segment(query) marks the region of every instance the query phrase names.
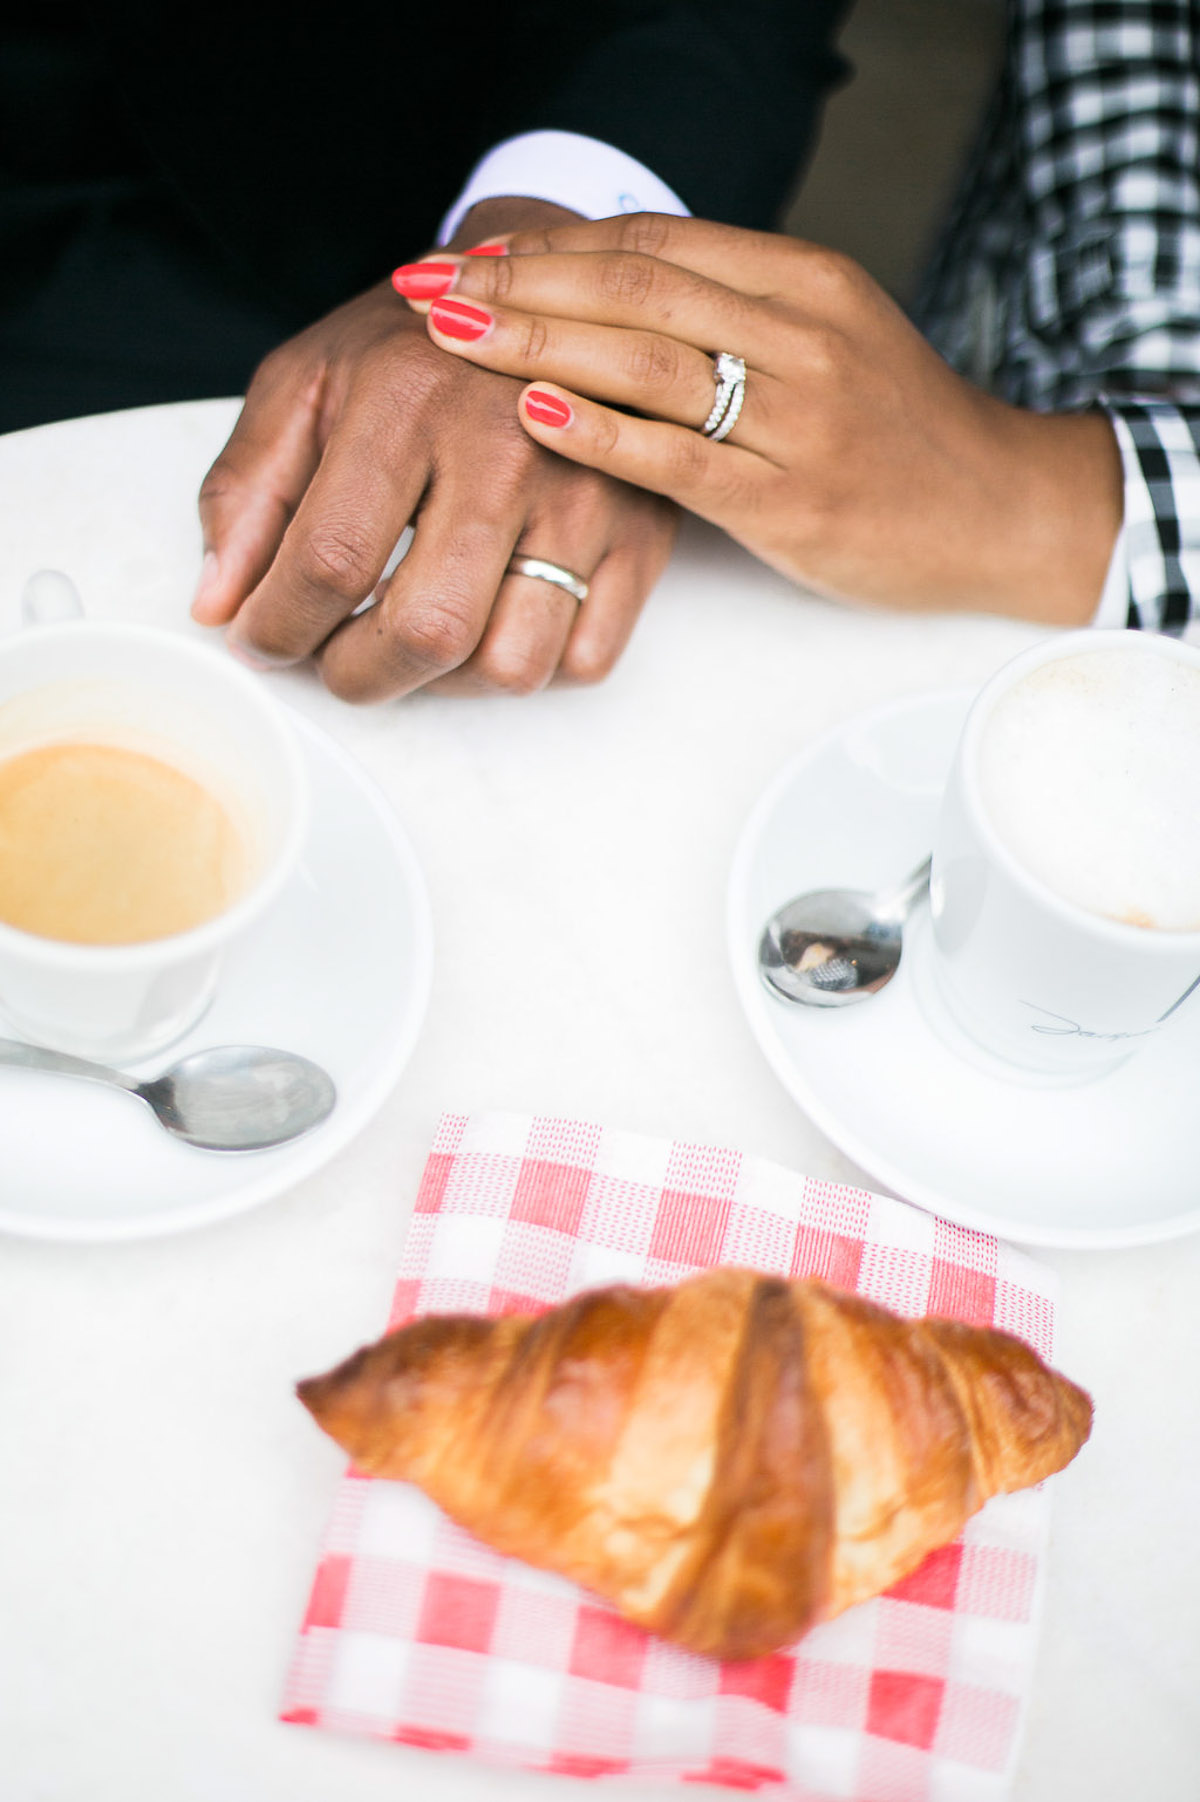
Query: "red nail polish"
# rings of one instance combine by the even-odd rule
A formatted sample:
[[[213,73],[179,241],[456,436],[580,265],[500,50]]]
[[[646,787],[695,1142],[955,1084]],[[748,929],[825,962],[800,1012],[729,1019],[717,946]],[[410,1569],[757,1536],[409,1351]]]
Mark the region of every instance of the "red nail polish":
[[[568,425],[573,417],[572,409],[560,397],[539,389],[531,389],[524,397],[524,408],[529,418],[537,423],[560,428]]]
[[[467,250],[465,254],[471,256],[500,255],[508,255],[509,251],[507,243],[501,240],[487,241]]]
[[[494,323],[493,315],[484,309],[458,300],[449,299],[435,301],[431,307],[430,315],[438,330],[446,336],[465,341],[478,341],[490,330]]]
[[[406,298],[422,300],[430,300],[444,294],[451,286],[458,271],[458,265],[454,263],[431,261],[401,266],[393,272],[391,279],[394,289]]]

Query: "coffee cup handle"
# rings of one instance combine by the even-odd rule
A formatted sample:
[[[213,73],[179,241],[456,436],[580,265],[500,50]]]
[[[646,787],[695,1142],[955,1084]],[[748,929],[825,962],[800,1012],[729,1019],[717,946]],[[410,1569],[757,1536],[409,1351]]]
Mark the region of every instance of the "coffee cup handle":
[[[51,569],[43,569],[34,573],[25,583],[21,597],[22,620],[25,625],[46,625],[84,618],[84,608],[76,587],[65,573]]]

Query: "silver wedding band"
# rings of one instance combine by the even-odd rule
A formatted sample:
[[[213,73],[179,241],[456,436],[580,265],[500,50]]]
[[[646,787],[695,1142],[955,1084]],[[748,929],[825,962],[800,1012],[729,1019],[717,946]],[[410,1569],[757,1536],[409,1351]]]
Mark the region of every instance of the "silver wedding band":
[[[731,431],[741,412],[745,394],[746,366],[742,358],[731,353],[721,352],[714,355],[714,377],[716,388],[714,402],[708,418],[700,429],[702,435],[714,443],[723,440]]]
[[[511,557],[508,566],[508,572],[551,583],[565,591],[577,602],[581,604],[588,598],[589,583],[565,567],[544,559],[517,554]]]

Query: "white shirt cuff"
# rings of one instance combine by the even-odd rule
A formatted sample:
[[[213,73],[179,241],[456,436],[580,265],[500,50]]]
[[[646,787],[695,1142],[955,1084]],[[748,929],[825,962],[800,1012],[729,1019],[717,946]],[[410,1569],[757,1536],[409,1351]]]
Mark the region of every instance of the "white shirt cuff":
[[[1123,629],[1127,626],[1130,594],[1130,580],[1125,528],[1123,524],[1116,538],[1102,594],[1091,625],[1103,629]]]
[[[444,244],[454,235],[469,209],[483,200],[505,196],[525,196],[559,204],[593,220],[642,210],[689,217],[688,208],[670,188],[641,163],[604,142],[578,134],[558,131],[537,131],[509,139],[490,150],[475,167],[459,197],[441,224],[439,242]]]

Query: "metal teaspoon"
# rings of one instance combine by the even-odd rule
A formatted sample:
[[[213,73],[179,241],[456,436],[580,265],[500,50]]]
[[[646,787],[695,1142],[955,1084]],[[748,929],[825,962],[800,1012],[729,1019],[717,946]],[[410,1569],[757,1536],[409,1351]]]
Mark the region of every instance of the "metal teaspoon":
[[[822,1007],[840,1007],[864,1000],[879,992],[893,976],[901,958],[903,925],[913,906],[928,887],[931,863],[929,858],[898,887],[875,893],[845,889],[817,890],[796,897],[777,910],[768,921],[760,941],[758,957],[761,977],[773,992],[789,1000]]]
[[[103,1065],[33,1045],[0,1039],[0,1064],[68,1075],[118,1086],[146,1103],[169,1132],[193,1145],[209,1150],[234,1151],[263,1149],[286,1142],[315,1127],[329,1115],[336,1102],[336,1087],[323,1069],[297,1054],[257,1046],[224,1046],[196,1052],[178,1061],[156,1078],[141,1081]]]

